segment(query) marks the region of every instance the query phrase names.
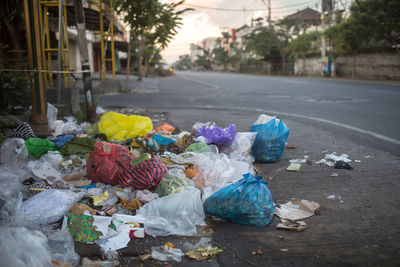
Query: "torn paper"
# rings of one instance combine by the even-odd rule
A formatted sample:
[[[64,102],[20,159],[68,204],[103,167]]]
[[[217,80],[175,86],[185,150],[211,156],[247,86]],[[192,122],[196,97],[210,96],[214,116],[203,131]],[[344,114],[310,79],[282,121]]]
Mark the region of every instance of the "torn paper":
[[[294,221],[296,221],[310,217],[314,215],[314,211],[320,207],[320,204],[316,202],[312,201],[304,200],[298,198],[294,198],[289,202],[285,204],[280,204],[279,206],[281,207],[275,207],[275,215],[276,215],[282,219]]]

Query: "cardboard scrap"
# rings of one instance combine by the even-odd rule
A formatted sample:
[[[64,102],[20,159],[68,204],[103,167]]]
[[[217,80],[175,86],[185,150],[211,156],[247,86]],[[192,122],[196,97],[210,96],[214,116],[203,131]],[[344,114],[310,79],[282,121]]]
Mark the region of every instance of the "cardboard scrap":
[[[302,231],[308,227],[304,221],[292,221],[281,219],[281,223],[279,223],[276,227],[280,229],[286,229],[294,231]]]
[[[92,183],[92,181],[85,178],[85,175],[77,172],[63,177],[61,179],[71,184],[76,187],[85,186],[87,186]]]
[[[293,221],[297,221],[303,219],[313,216],[316,209],[320,208],[320,204],[316,202],[312,201],[305,200],[297,198],[293,198],[290,202],[283,204],[278,205],[280,206],[275,207],[275,215],[276,215],[282,219]]]
[[[121,202],[120,206],[121,206],[126,209],[131,210],[135,210],[140,208],[143,204],[141,201],[135,198],[135,199],[130,200],[127,198],[120,198]]]
[[[96,214],[96,211],[94,210],[89,206],[83,203],[77,202],[71,210],[70,212],[72,213],[79,214],[84,214],[86,210],[87,211],[91,214],[94,215]]]

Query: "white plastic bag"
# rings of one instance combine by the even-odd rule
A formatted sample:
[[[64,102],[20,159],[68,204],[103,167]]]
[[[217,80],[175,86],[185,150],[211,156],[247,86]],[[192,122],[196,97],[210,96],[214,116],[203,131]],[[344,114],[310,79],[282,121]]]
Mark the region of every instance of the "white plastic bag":
[[[48,189],[33,196],[27,200],[22,203],[23,216],[27,221],[41,225],[47,225],[58,222],[76,203],[81,198],[81,194],[75,193],[69,190],[60,190]]]
[[[139,209],[136,216],[134,216],[137,221],[144,223],[146,233],[153,236],[161,236],[174,235],[189,236],[197,234],[196,225],[205,225],[204,220],[205,216],[202,203],[200,197],[200,191],[197,189],[192,187],[182,192],[173,194],[154,200],[151,202],[146,204]]]
[[[186,176],[183,170],[175,168],[172,168],[166,173],[161,181],[158,185],[156,191],[161,197],[164,196],[175,193],[184,191],[187,187],[192,186],[194,186],[194,183],[188,178]]]
[[[57,117],[58,109],[56,107],[49,103],[47,103],[47,112],[48,124],[50,128],[50,129],[54,130],[56,126],[57,122]]]
[[[2,165],[9,164],[13,164],[15,165],[20,164],[24,164],[28,159],[28,151],[25,145],[25,143],[24,139],[20,138],[8,138],[1,144],[0,155],[0,162]]]
[[[78,265],[80,258],[79,254],[76,253],[75,250],[74,242],[70,234],[67,230],[60,230],[56,231],[47,233],[48,242],[52,255],[52,259],[55,260],[66,263],[69,263],[71,267],[74,267]]]
[[[44,266],[48,267],[52,266],[51,261],[51,255],[46,237],[41,231],[31,231],[24,227],[14,227],[0,226],[0,265],[3,266],[24,267],[29,266]]]

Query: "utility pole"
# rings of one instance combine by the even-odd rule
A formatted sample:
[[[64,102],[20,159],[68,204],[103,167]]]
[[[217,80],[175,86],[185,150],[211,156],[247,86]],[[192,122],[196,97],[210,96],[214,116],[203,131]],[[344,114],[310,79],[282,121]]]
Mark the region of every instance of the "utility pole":
[[[269,26],[270,28],[272,24],[271,19],[271,0],[268,0],[268,20]]]
[[[325,33],[324,35],[325,27],[325,13],[324,15],[325,9],[325,4],[326,0],[322,0],[321,7],[321,28],[322,32],[321,39],[321,74],[324,75],[324,61],[326,56],[326,52]]]
[[[73,0],[74,6],[77,25],[78,37],[78,42],[81,58],[81,65],[83,81],[85,93],[86,106],[87,114],[87,118],[90,122],[94,122],[96,118],[96,104],[93,96],[92,83],[90,71],[90,66],[89,61],[87,44],[86,35],[86,30],[84,12],[82,4],[82,0]]]
[[[58,17],[59,15],[58,24],[58,30],[59,34],[58,43],[58,50],[57,57],[58,55],[57,63],[58,67],[57,80],[57,105],[61,104],[61,99],[62,79],[62,75],[61,71],[63,70],[62,66],[63,62],[62,63],[63,41],[64,26],[63,23],[63,9],[64,5],[63,4],[63,0],[59,0],[59,12]]]

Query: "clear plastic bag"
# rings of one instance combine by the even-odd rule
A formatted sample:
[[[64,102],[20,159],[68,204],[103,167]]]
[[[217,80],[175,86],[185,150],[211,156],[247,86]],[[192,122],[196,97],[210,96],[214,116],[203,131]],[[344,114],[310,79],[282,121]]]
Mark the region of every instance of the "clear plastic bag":
[[[158,247],[153,247],[151,248],[152,254],[152,258],[155,259],[162,261],[169,261],[174,260],[172,261],[180,262],[181,261],[181,257],[185,255],[184,254],[180,249],[175,248],[171,248],[167,246],[160,246]]]
[[[138,222],[144,223],[146,234],[154,236],[163,236],[172,235],[189,236],[197,234],[196,225],[205,225],[204,218],[205,217],[202,203],[200,197],[200,191],[195,188],[189,188],[185,191],[169,195],[155,200],[142,206],[137,212],[136,218]]]
[[[76,203],[80,199],[82,195],[73,192],[69,190],[59,190],[49,189],[33,196],[22,203],[22,207],[24,218],[28,221],[34,224],[44,225],[48,225],[60,221],[63,217]]]
[[[23,267],[28,266],[44,266],[49,267],[53,266],[50,261],[52,260],[46,236],[41,231],[31,231],[24,227],[16,227],[0,226],[0,258],[1,266]]]
[[[59,152],[55,151],[49,151],[40,158],[40,160],[34,160],[27,163],[27,169],[31,172],[33,176],[37,178],[46,180],[51,186],[56,180],[62,179],[63,175],[61,172],[60,164],[63,160],[63,158]]]
[[[169,170],[168,171],[164,176],[162,180],[157,187],[156,191],[155,192],[159,194],[160,198],[161,197],[171,194],[184,191],[187,187],[192,186],[194,186],[194,184],[191,180],[187,178],[185,174],[182,170],[175,168]]]
[[[245,174],[241,180],[218,191],[204,201],[204,210],[208,215],[212,215],[227,221],[242,224],[247,224],[259,226],[263,226],[267,225],[272,221],[274,213],[274,204],[271,193],[267,186],[267,182],[261,180],[262,176],[255,177],[250,174]]]
[[[235,169],[232,165],[229,159],[225,154],[221,153],[217,154],[211,153],[191,153],[192,157],[188,158],[186,161],[193,164],[196,172],[196,176],[192,180],[195,182],[196,186],[202,190],[203,195],[202,199],[204,200],[213,193],[220,189],[237,180],[234,179]]]
[[[56,126],[57,122],[57,117],[58,109],[56,107],[49,103],[47,103],[47,114],[48,122],[50,129],[54,130]]]
[[[255,140],[257,133],[255,132],[238,132],[236,135],[234,140],[231,146],[223,151],[222,152],[226,153],[229,157],[230,159],[234,159],[240,161],[244,161],[252,163],[254,160],[253,156],[251,154],[251,149]]]
[[[52,259],[55,260],[66,263],[69,263],[71,267],[74,267],[78,265],[80,258],[79,254],[76,253],[75,250],[74,242],[70,234],[67,230],[60,230],[56,231],[47,233],[48,242],[52,255]]]
[[[0,155],[0,163],[4,165],[5,164],[15,164],[13,165],[21,164],[25,163],[28,159],[28,151],[25,145],[25,143],[24,139],[20,138],[8,138],[1,144]]]

